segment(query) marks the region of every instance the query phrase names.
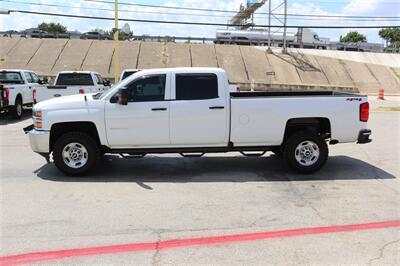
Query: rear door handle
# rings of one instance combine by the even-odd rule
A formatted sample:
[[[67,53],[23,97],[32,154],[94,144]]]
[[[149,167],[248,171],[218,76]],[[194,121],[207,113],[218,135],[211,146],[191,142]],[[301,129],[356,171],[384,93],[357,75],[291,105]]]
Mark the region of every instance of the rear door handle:
[[[152,108],[152,111],[165,111],[168,109],[166,108]]]
[[[210,107],[208,108],[210,109],[224,109],[224,106],[212,106]]]

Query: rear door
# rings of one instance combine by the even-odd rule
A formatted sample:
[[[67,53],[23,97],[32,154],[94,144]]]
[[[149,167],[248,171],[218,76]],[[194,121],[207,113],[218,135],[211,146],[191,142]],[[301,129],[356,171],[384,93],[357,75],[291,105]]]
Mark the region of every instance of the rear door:
[[[226,146],[228,142],[228,131],[229,113],[224,83],[222,77],[215,73],[174,73],[172,83],[172,88],[176,88],[172,97],[176,99],[171,101],[170,128],[171,144],[178,146]]]
[[[161,147],[170,145],[169,126],[170,100],[170,83],[170,75],[162,73],[158,74],[151,74],[142,76],[132,81],[126,86],[129,92],[128,105],[124,106],[117,103],[113,100],[107,101],[105,105],[105,118],[108,143],[113,148],[118,148]]]

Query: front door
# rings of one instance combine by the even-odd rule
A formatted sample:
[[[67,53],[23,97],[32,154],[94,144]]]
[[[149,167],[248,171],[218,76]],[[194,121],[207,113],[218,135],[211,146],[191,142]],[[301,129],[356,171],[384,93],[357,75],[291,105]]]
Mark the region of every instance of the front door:
[[[165,74],[153,74],[140,77],[126,86],[129,92],[128,105],[122,105],[115,103],[111,100],[106,102],[105,114],[107,137],[109,144],[111,148],[143,148],[168,146],[170,144],[169,125],[170,102],[165,100],[169,98],[170,88],[169,76]]]

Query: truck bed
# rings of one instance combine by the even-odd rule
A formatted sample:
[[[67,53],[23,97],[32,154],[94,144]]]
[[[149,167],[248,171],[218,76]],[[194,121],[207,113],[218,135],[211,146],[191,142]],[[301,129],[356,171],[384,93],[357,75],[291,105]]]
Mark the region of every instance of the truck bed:
[[[230,95],[233,98],[243,98],[264,97],[280,97],[301,96],[337,96],[343,96],[341,97],[349,96],[353,97],[357,96],[359,97],[363,95],[352,93],[341,92],[335,91],[257,91],[255,92],[231,92]]]

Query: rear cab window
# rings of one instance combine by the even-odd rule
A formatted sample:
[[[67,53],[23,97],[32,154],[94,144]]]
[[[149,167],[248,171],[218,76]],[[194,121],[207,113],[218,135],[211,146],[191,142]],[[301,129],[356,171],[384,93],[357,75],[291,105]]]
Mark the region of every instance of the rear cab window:
[[[81,86],[92,86],[94,85],[92,77],[90,73],[60,73],[58,76],[57,80],[55,85],[70,86],[80,85]]]
[[[218,79],[216,74],[212,73],[177,73],[176,76],[176,100],[198,100],[215,99],[219,97],[218,92]]]
[[[0,83],[7,83],[20,84],[24,84],[24,81],[20,72],[12,71],[0,71]]]

